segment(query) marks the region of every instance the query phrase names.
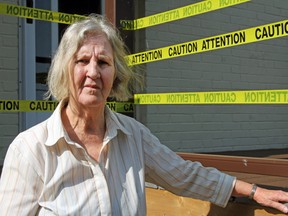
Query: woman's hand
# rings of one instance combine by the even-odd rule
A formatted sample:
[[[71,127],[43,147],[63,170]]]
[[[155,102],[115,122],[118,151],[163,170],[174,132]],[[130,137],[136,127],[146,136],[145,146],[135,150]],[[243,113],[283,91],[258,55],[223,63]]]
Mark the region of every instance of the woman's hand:
[[[236,180],[232,195],[237,196],[243,196],[250,197],[258,203],[264,206],[271,207],[276,209],[282,212],[287,214],[288,212],[288,205],[285,205],[285,203],[288,203],[288,192],[283,191],[279,190],[272,190],[266,189],[259,187],[257,187],[255,192],[253,196],[253,187],[254,186],[249,183],[240,180]]]
[[[288,192],[286,192],[279,190],[270,190],[259,187],[257,187],[256,191],[253,198],[256,202],[264,206],[272,207],[273,208],[277,209],[282,212],[287,214],[288,212],[288,205],[283,204],[286,203],[288,203]]]

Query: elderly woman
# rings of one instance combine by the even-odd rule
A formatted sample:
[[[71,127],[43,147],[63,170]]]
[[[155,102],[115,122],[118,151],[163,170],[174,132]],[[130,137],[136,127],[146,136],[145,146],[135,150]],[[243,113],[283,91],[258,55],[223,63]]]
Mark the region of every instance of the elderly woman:
[[[146,215],[145,180],[157,184],[178,195],[187,196],[209,201],[224,207],[227,203],[231,195],[249,196],[261,204],[276,208],[284,212],[288,211],[279,201],[288,202],[288,194],[282,191],[270,191],[238,180],[215,169],[202,167],[198,162],[185,161],[159,142],[157,138],[144,126],[132,118],[110,111],[105,104],[109,95],[120,100],[128,98],[131,81],[137,79],[136,75],[127,65],[125,59],[126,53],[124,44],[113,26],[100,16],[92,16],[71,25],[64,34],[51,66],[48,79],[49,93],[61,102],[49,119],[19,134],[11,144],[6,156],[0,186],[0,215],[142,215]]]

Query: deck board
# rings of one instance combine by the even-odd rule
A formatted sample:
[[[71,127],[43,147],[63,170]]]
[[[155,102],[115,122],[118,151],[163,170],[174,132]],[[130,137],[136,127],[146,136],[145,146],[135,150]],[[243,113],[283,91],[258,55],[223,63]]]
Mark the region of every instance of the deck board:
[[[225,208],[219,207],[206,201],[199,200],[177,196],[165,190],[160,189],[146,188],[147,204],[147,215],[150,216],[185,216],[236,216],[286,216],[279,211],[269,208],[265,207],[255,204],[243,203],[229,202]]]

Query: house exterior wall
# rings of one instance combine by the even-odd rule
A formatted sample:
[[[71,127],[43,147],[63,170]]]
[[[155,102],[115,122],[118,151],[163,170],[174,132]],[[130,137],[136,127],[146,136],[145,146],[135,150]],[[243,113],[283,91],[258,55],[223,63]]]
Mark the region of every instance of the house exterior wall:
[[[288,147],[288,112],[287,105],[136,105],[136,118],[148,126],[155,135],[166,145],[175,151],[194,152],[209,152],[232,151],[263,149],[279,149]],[[255,43],[196,54],[146,64],[142,67],[146,75],[146,83],[145,92],[150,93],[173,92],[195,92],[270,89],[288,89],[288,75],[287,71],[288,63],[288,37],[283,37]],[[283,20],[287,20],[288,8],[288,2],[284,0],[255,0],[248,2],[223,9],[152,27],[142,30],[136,31],[135,52],[158,48],[217,35]],[[18,34],[20,18],[0,14],[0,100],[19,100],[19,47],[21,46]],[[0,112],[0,166],[2,165],[8,146],[19,132],[19,113]],[[146,16],[198,2],[189,0],[175,1],[171,0],[147,1],[134,1],[138,17]],[[3,3],[18,4],[15,0],[7,0]],[[227,0],[221,1],[232,2]]]
[[[288,147],[288,105],[138,105],[138,119],[148,126],[163,143],[175,151],[192,152],[212,152],[254,150],[261,149],[279,149]],[[164,60],[145,64],[146,76],[146,93],[227,91],[250,90],[288,89],[288,74],[287,70],[288,64],[288,37],[274,39],[212,51]],[[271,1],[267,0],[254,0],[249,2],[187,18],[147,28],[138,31],[145,35],[145,41],[136,52],[154,49],[218,35],[280,21],[287,20],[288,8],[288,1],[282,0]],[[148,16],[198,2],[189,0],[178,1],[170,0],[145,0],[145,16]],[[236,1],[221,1],[225,2],[238,2]]]
[[[18,34],[18,18],[10,16],[0,15],[0,78],[0,100],[18,100],[18,71],[19,67],[18,56],[19,49]],[[8,147],[11,142],[18,133],[19,131],[19,126],[18,113],[0,112],[0,166],[2,165]],[[13,0],[9,1],[1,1],[4,3],[13,4],[17,4],[17,1]],[[5,104],[1,102],[1,110],[5,108]]]

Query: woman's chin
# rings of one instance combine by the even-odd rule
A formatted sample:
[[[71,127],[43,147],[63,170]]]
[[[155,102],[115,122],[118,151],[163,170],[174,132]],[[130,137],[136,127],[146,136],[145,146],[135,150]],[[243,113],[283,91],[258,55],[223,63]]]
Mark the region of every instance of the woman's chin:
[[[101,97],[102,98],[98,97],[88,97],[84,99],[79,101],[80,104],[85,107],[98,107],[102,105],[104,106],[106,101],[105,99]]]

